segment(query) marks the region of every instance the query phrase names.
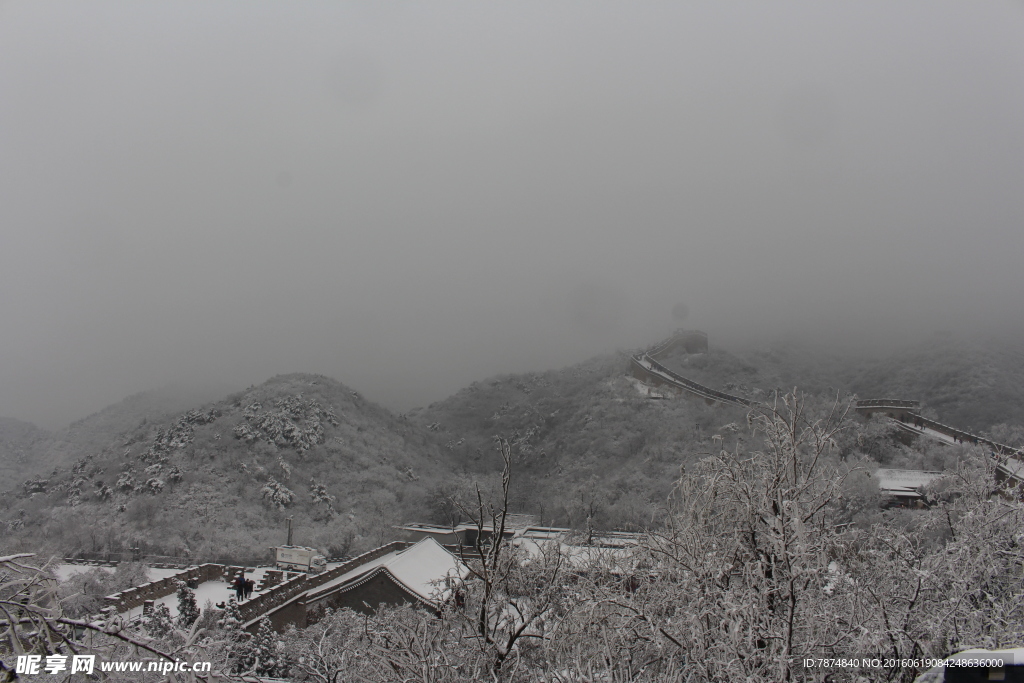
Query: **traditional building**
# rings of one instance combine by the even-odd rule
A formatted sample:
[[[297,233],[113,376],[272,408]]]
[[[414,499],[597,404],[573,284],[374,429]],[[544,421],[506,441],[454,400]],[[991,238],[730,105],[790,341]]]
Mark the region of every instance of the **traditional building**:
[[[313,610],[326,607],[337,609],[346,607],[363,612],[373,611],[381,605],[418,604],[436,611],[450,596],[455,584],[468,577],[468,569],[460,560],[435,540],[428,537],[405,549],[376,558],[308,591],[304,599],[307,615]]]
[[[994,475],[997,485],[1009,492],[1014,491],[1018,497],[1024,497],[1024,461],[1017,458],[1005,458],[996,466]]]
[[[924,506],[923,488],[929,483],[935,479],[942,476],[943,472],[929,471],[885,469],[878,469],[874,474],[881,492],[892,497],[894,503],[911,506]]]

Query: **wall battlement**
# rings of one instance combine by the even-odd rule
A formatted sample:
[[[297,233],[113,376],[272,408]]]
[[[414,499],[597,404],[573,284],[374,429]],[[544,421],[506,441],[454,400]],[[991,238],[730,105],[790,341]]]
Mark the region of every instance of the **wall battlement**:
[[[646,384],[657,386],[665,386],[702,398],[710,404],[717,402],[746,406],[752,405],[752,401],[707,387],[682,376],[659,363],[657,359],[677,348],[682,348],[687,353],[708,353],[708,339],[706,333],[696,330],[677,330],[672,337],[642,353],[631,357],[631,371],[633,376]]]

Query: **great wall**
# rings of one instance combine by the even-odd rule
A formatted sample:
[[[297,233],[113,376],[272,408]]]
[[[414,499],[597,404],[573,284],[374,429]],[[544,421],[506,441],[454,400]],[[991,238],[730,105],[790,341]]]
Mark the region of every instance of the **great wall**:
[[[956,443],[986,446],[995,462],[998,478],[1003,479],[1009,477],[1019,481],[1024,480],[1024,463],[1020,460],[1024,451],[925,417],[920,414],[920,402],[915,400],[882,398],[857,400],[855,406],[856,412],[869,418],[875,413],[884,413],[902,430],[948,443]],[[633,376],[648,385],[669,387],[680,393],[684,392],[703,399],[709,404],[720,403],[749,407],[756,406],[758,402],[716,390],[684,377],[664,366],[658,359],[676,348],[682,348],[688,353],[708,353],[707,333],[695,330],[678,330],[669,339],[641,353],[630,356],[630,365]]]
[[[333,588],[315,590],[382,556],[411,546],[407,541],[396,541],[348,560],[318,575],[267,570],[258,589],[259,595],[238,606],[244,629],[254,631],[263,617],[269,617],[274,628],[280,630],[290,623],[305,624],[307,611],[329,602]],[[883,398],[858,400],[855,405],[856,412],[867,417],[877,413],[885,414],[901,429],[948,443],[961,443],[988,447],[995,462],[997,474],[1024,483],[1024,465],[1020,450],[922,416],[919,401]],[[647,385],[665,387],[703,400],[709,404],[719,403],[754,408],[759,402],[713,389],[685,377],[669,369],[658,360],[673,349],[682,348],[689,354],[708,353],[707,335],[699,331],[678,331],[667,340],[630,358],[630,368],[633,376]],[[224,564],[206,564],[186,569],[173,576],[139,586],[107,597],[104,618],[110,619],[139,607],[152,608],[154,601],[173,594],[182,581],[190,585],[205,582],[221,582],[227,591],[231,578],[245,568]]]
[[[658,362],[657,358],[678,347],[682,347],[688,353],[706,353],[708,349],[707,333],[696,331],[684,331],[680,330],[667,340],[642,353],[631,356],[631,369],[634,377],[648,384],[656,386],[668,386],[705,399],[710,405],[719,402],[749,407],[755,403],[750,400],[729,394],[707,387],[674,372]]]
[[[395,541],[343,562],[320,574],[308,575],[303,572],[291,572],[276,570],[266,570],[260,583],[256,588],[257,596],[238,605],[238,612],[244,629],[254,632],[263,616],[269,616],[275,628],[283,629],[286,624],[300,621],[305,613],[305,596],[314,590],[379,557],[407,548],[412,544],[406,541]],[[122,620],[131,621],[150,612],[155,602],[176,593],[180,584],[185,584],[194,589],[201,584],[211,583],[224,587],[223,602],[229,598],[232,579],[247,568],[242,566],[208,563],[186,568],[170,576],[143,584],[105,597],[105,605],[99,617],[101,621]],[[331,597],[330,591],[317,593],[317,602],[323,602]]]

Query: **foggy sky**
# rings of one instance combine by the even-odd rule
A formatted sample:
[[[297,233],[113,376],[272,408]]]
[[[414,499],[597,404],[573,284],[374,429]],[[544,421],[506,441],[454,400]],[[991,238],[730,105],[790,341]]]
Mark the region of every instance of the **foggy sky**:
[[[639,3],[564,2],[214,3],[54,3],[34,1],[0,3],[0,415],[58,427],[130,394],[174,382],[244,387],[288,371],[326,373],[396,410],[426,404],[494,373],[555,368],[607,350],[651,344],[673,328],[672,304],[686,302],[690,325],[710,332],[711,344],[801,334],[857,346],[899,343],[940,330],[1009,335],[1021,332],[1024,308],[1024,5],[1019,2]]]

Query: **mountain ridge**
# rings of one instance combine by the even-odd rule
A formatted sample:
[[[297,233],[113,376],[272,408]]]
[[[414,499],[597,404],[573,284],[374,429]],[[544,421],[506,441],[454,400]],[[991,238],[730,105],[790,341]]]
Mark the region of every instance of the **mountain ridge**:
[[[369,401],[338,381],[317,374],[278,375],[266,382],[163,421],[143,420],[132,429],[117,434],[101,449],[20,486],[15,495],[4,496],[2,516],[14,546],[43,546],[57,552],[96,551],[142,547],[159,554],[257,559],[279,540],[286,514],[294,517],[309,541],[343,554],[350,549],[373,545],[395,523],[410,515],[422,516],[426,509],[423,490],[450,470],[435,436]]]
[[[415,519],[445,522],[458,513],[445,501],[489,484],[496,474],[493,437],[506,437],[514,447],[516,476],[512,492],[513,511],[538,513],[543,523],[637,529],[656,520],[680,468],[719,449],[743,444],[746,408],[708,405],[702,400],[655,400],[649,390],[627,374],[630,354],[621,352],[587,360],[560,370],[494,376],[474,383],[442,400],[399,416],[328,376],[307,374],[280,375],[218,400],[175,413],[160,412],[158,403],[132,396],[70,426],[60,437],[18,420],[0,420],[0,461],[9,493],[0,507],[14,549],[33,547],[32,535],[42,533],[44,547],[67,552],[146,546],[163,554],[212,555],[217,548],[243,558],[277,542],[285,515],[292,515],[310,543],[339,554],[387,539],[393,524]],[[1022,417],[1013,378],[1024,377],[1024,355],[1008,348],[941,340],[910,348],[874,363],[814,355],[792,345],[737,354],[713,346],[706,354],[668,353],[658,358],[674,371],[706,385],[755,399],[796,385],[822,406],[836,398],[890,396],[922,400],[926,410],[958,427],[963,416],[974,417],[973,427],[1015,447],[1024,444],[1021,422],[997,423]],[[865,454],[888,466],[941,467],[950,453],[933,446],[908,448],[882,424],[857,426],[862,442],[845,444],[846,452]],[[11,474],[34,454],[46,458],[46,468],[24,481]]]

